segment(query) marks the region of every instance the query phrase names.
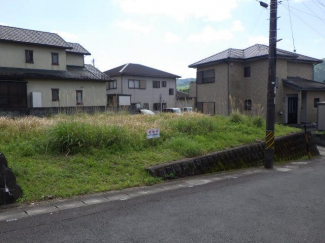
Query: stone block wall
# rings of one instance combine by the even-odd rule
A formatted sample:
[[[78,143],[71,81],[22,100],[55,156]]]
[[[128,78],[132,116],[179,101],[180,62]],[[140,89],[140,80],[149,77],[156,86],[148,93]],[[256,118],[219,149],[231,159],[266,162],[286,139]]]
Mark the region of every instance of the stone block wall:
[[[149,167],[146,169],[152,176],[166,179],[170,179],[180,177],[190,176],[207,173],[231,169],[262,166],[264,163],[264,155],[265,143],[261,142],[250,145],[246,145],[223,151],[207,154],[207,155],[194,158],[185,159],[166,164]],[[275,139],[275,161],[284,161],[298,159],[304,156],[307,156],[307,146],[305,140],[305,133],[295,133],[285,136],[279,137]],[[311,134],[309,132],[309,144],[308,146],[309,150],[313,156],[318,156],[319,152],[313,141]]]

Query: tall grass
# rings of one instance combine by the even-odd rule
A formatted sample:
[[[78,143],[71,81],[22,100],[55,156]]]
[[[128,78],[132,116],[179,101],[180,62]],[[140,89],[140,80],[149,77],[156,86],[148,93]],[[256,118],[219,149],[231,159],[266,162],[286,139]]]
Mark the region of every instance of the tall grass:
[[[153,116],[118,114],[109,112],[90,115],[81,113],[72,116],[62,115],[45,118],[28,117],[13,119],[4,117],[0,117],[0,151],[4,153],[17,176],[18,182],[24,190],[24,197],[21,201],[44,200],[49,194],[53,197],[64,197],[92,192],[119,189],[134,186],[148,185],[159,182],[159,179],[154,179],[144,172],[144,168],[149,165],[164,163],[188,157],[193,157],[214,151],[249,143],[264,139],[265,133],[265,121],[259,117],[252,117],[233,113],[230,117],[214,116],[208,116],[196,113],[185,113],[180,116],[166,113]],[[159,128],[162,136],[158,139],[150,140],[146,139],[146,130],[152,128]],[[276,125],[276,135],[283,135],[297,130],[286,126]]]

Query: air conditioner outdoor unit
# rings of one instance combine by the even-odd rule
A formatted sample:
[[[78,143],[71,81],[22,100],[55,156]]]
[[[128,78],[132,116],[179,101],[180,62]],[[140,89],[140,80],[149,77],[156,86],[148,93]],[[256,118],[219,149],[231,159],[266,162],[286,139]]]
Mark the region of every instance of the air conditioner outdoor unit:
[[[38,108],[42,107],[42,101],[41,92],[31,92],[31,107],[34,108]]]

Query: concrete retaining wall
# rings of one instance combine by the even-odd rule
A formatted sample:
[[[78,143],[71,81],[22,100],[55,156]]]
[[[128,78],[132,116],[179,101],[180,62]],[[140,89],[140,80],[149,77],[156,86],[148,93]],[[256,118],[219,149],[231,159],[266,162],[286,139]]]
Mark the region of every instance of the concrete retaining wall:
[[[161,177],[167,179],[189,176],[231,169],[262,166],[264,163],[264,153],[265,143],[261,142],[255,144],[242,146],[217,152],[194,158],[185,159],[166,164],[149,167],[146,169],[153,177]],[[305,140],[305,133],[296,133],[285,136],[276,138],[275,141],[275,161],[284,161],[298,159],[304,156],[307,156],[307,148]],[[309,134],[309,149],[313,156],[318,156],[319,152],[310,133]]]

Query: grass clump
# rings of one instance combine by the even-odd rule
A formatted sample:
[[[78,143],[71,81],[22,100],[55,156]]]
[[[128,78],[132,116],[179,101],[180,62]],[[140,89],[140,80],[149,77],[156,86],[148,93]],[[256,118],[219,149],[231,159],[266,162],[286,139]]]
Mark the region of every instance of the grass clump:
[[[128,130],[123,127],[112,125],[99,125],[75,121],[66,121],[58,123],[51,128],[48,133],[48,140],[47,140],[49,149],[56,152],[71,153],[83,153],[95,148],[100,149],[108,149],[112,152],[117,152],[124,151],[131,148],[134,148],[137,140],[137,134],[131,134]]]
[[[77,195],[102,191],[121,189],[129,187],[148,185],[159,183],[160,179],[149,176],[145,171],[146,166],[165,163],[189,157],[196,157],[207,153],[261,140],[265,138],[264,120],[258,117],[254,118],[238,114],[233,114],[229,117],[217,116],[208,116],[196,113],[185,113],[181,115],[169,114],[161,114],[153,116],[118,114],[106,112],[90,115],[79,113],[73,116],[60,115],[44,118],[29,117],[13,119],[0,117],[0,150],[7,158],[10,166],[16,175],[18,182],[23,188],[24,196],[20,201],[27,202],[42,200],[49,198],[62,198]],[[160,128],[160,139],[146,140],[146,130],[151,128]],[[275,132],[277,136],[286,134],[299,130],[286,126],[276,125]]]

